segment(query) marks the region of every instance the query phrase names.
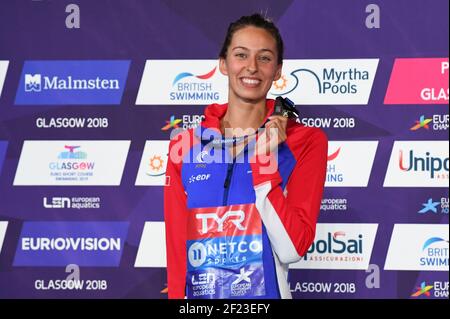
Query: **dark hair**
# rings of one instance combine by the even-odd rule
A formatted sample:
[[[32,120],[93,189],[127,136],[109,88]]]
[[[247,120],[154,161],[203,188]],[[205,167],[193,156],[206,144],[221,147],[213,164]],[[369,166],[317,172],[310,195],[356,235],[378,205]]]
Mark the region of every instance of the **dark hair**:
[[[275,25],[271,20],[265,18],[260,14],[255,13],[249,16],[244,16],[240,17],[237,21],[230,23],[227,32],[226,36],[219,55],[220,58],[226,58],[228,48],[231,42],[231,40],[235,32],[248,26],[252,26],[264,29],[272,35],[276,42],[278,59],[277,60],[278,64],[282,64],[284,47],[282,39],[278,29]]]

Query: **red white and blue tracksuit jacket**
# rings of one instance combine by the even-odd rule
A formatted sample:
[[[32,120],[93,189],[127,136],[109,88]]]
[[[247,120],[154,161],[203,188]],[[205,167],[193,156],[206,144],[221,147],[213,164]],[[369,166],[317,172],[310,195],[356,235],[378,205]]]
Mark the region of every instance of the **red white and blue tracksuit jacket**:
[[[253,160],[248,156],[232,159],[226,150],[226,142],[220,133],[220,120],[226,113],[227,105],[212,104],[206,108],[204,120],[199,127],[181,133],[172,138],[169,148],[169,158],[166,171],[167,181],[164,192],[164,207],[166,234],[168,284],[169,298],[291,298],[287,280],[288,264],[298,261],[306,252],[313,242],[326,173],[327,151],[327,137],[321,130],[302,126],[294,121],[288,120],[286,141],[280,144],[278,150],[278,167],[269,174],[261,173],[262,163]],[[267,100],[268,115],[273,114],[274,100]],[[251,151],[246,148],[242,155]]]

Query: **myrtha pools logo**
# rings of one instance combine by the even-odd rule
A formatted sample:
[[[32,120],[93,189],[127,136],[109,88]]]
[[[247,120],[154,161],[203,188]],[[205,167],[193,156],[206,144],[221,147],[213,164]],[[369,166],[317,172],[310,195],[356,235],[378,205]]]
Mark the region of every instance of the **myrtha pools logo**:
[[[284,60],[283,65],[284,73],[279,80],[274,82],[271,90],[268,94],[273,96],[271,97],[288,95],[293,100],[305,105],[328,105],[332,104],[361,105],[367,105],[378,63],[378,59],[350,59],[348,60]]]

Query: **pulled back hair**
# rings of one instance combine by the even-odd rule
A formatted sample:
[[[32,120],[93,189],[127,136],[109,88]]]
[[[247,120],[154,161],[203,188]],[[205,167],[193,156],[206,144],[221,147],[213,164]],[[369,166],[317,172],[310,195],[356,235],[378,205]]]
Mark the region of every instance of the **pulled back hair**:
[[[264,29],[272,35],[276,42],[277,52],[277,60],[278,64],[282,64],[283,58],[284,44],[278,29],[272,21],[264,17],[260,14],[256,13],[249,16],[243,16],[234,22],[230,23],[227,32],[225,39],[220,52],[219,57],[225,59],[227,55],[227,51],[230,44],[233,36],[235,32],[248,26],[252,26]]]

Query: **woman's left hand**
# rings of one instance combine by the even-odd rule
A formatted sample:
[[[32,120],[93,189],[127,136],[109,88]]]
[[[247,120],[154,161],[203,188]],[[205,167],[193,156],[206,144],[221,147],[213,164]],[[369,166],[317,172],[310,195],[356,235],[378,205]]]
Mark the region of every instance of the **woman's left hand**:
[[[265,130],[259,134],[257,143],[256,148],[256,155],[265,155],[272,152],[277,148],[279,144],[285,141],[287,137],[286,130],[288,118],[280,115],[273,115],[268,118],[269,120],[265,125]]]

